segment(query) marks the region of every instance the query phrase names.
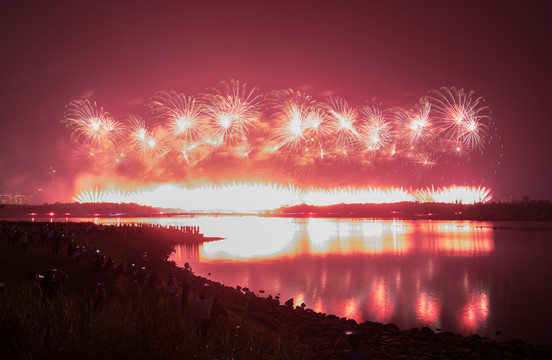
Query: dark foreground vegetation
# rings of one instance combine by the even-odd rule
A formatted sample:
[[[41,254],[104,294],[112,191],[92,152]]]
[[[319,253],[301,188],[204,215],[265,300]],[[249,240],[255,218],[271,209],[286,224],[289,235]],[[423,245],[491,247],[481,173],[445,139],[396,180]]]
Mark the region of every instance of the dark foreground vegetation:
[[[49,224],[61,233],[74,234],[72,247],[68,239],[56,256],[52,245],[40,237],[40,229],[47,224],[0,222],[0,280],[4,285],[0,295],[0,353],[2,359],[208,359],[339,359],[341,350],[346,351],[353,337],[360,340],[360,351],[374,359],[539,359],[552,358],[552,349],[518,340],[499,342],[475,335],[466,336],[450,333],[435,333],[429,328],[402,330],[393,325],[368,322],[359,324],[354,321],[314,312],[303,305],[295,308],[291,299],[282,304],[278,298],[256,296],[246,288],[231,288],[198,276],[193,277],[189,298],[184,298],[181,290],[183,270],[166,260],[174,244],[183,240],[179,230],[154,227],[100,227],[89,224]],[[205,290],[219,299],[224,312],[211,315],[211,328],[205,337],[198,333],[197,310],[194,305],[196,295]],[[43,274],[54,267],[63,280],[54,296],[33,295],[27,277],[30,272]],[[6,229],[15,226],[32,233],[34,239],[23,249],[20,243],[8,248]],[[169,283],[174,276],[179,287],[175,296],[171,295]],[[193,238],[185,237],[192,248],[200,246]],[[88,253],[97,254],[92,261],[82,254]],[[354,331],[354,335],[344,335],[346,331]]]
[[[193,313],[185,309],[155,306],[151,306],[138,296],[122,298],[111,298],[108,303],[98,309],[95,303],[95,298],[85,291],[74,289],[62,289],[53,300],[43,304],[22,291],[13,291],[2,300],[2,309],[0,329],[3,335],[0,350],[4,359],[162,359],[217,358],[251,359],[256,358],[307,358],[294,350],[304,348],[296,342],[270,339],[263,340],[261,336],[253,336],[237,327],[226,324],[216,329],[217,334],[203,338],[197,334]]]
[[[248,302],[243,292],[233,289],[245,301],[225,302],[230,299],[222,286],[203,278],[194,276],[188,301],[182,301],[182,293],[179,288],[175,297],[168,293],[171,277],[179,278],[179,269],[166,259],[174,244],[182,241],[181,234],[171,229],[153,227],[135,228],[100,227],[85,224],[0,223],[0,335],[0,352],[2,359],[217,359],[304,359],[312,357],[308,348],[292,334],[280,334],[266,328],[248,308]],[[226,314],[212,319],[210,332],[206,337],[199,334],[194,305],[196,295],[205,288],[206,283],[212,285],[208,293],[219,297]],[[54,296],[48,297],[46,293],[34,294],[27,277],[32,271],[42,276],[53,268],[69,277],[62,277]],[[53,226],[56,232],[76,235],[72,247],[79,246],[79,255],[69,254],[69,244],[65,244],[56,256],[52,244],[40,239],[40,229],[45,226]],[[22,252],[20,241],[13,247],[8,247],[7,229],[15,225],[22,231],[32,231],[33,238]],[[100,253],[90,262],[81,255],[88,252],[94,255]],[[106,267],[108,257],[114,264]]]

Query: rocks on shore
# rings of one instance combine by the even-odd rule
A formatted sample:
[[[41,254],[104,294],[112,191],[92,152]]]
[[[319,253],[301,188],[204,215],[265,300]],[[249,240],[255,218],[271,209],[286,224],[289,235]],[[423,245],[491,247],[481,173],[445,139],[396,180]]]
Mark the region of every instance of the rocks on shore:
[[[336,342],[348,330],[352,330],[361,338],[361,349],[370,355],[371,359],[552,359],[552,348],[540,345],[536,345],[515,339],[508,342],[499,342],[478,335],[464,336],[450,332],[435,332],[427,327],[402,330],[395,325],[367,321],[359,324],[353,320],[316,312],[304,306],[293,306],[293,299],[289,299],[282,305],[279,300],[271,296],[265,297],[257,296],[246,288],[233,288],[199,277],[200,282],[209,282],[223,303],[228,304],[243,305],[247,303],[248,312],[258,315],[255,319],[262,318],[264,327],[285,335],[294,335],[310,347],[316,359],[336,359]]]

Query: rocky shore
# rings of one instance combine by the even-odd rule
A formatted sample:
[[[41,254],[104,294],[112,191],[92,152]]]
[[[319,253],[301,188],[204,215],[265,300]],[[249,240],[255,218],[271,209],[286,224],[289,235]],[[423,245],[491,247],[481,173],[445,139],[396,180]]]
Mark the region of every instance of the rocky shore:
[[[477,335],[465,336],[448,332],[436,333],[429,328],[403,330],[392,324],[384,324],[366,321],[360,324],[353,320],[315,312],[305,307],[293,307],[293,301],[282,304],[276,299],[258,296],[245,288],[233,288],[199,277],[197,282],[207,282],[214,288],[224,304],[235,304],[243,306],[247,304],[248,308],[265,327],[279,333],[297,337],[312,349],[313,359],[337,359],[336,351],[347,343],[339,344],[336,349],[336,342],[347,331],[352,331],[361,338],[361,350],[366,353],[373,359],[552,359],[552,348],[545,346],[528,343],[520,339],[515,339],[508,342],[499,342]]]

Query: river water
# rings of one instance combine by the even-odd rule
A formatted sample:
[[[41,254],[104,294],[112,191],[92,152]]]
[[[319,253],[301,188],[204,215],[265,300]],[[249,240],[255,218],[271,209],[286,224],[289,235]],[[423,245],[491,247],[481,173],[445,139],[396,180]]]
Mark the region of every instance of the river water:
[[[500,222],[410,221],[312,218],[306,219],[249,216],[199,216],[185,217],[130,219],[120,220],[150,222],[165,225],[197,225],[205,236],[221,236],[224,240],[208,242],[198,246],[178,246],[170,258],[180,266],[189,261],[195,273],[230,286],[247,287],[260,296],[279,296],[282,303],[293,297],[295,305],[303,304],[316,311],[354,319],[359,322],[370,321],[395,324],[404,329],[427,326],[437,331],[450,331],[467,335],[475,333],[498,340],[519,338],[536,343],[552,345],[548,330],[552,320],[552,288],[549,283],[552,272],[552,223],[516,222]]]

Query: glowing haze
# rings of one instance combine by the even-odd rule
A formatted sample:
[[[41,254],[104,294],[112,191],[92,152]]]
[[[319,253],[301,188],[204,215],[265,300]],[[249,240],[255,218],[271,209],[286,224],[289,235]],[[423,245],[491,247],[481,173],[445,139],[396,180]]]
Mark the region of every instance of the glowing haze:
[[[77,180],[74,199],[80,202],[134,202],[139,204],[197,211],[259,211],[297,204],[326,205],[341,203],[386,203],[404,201],[476,203],[490,201],[491,190],[473,181],[469,185],[462,174],[473,159],[483,156],[487,147],[497,142],[496,128],[482,99],[469,91],[452,87],[429,91],[410,107],[384,106],[373,101],[355,106],[339,96],[320,100],[298,90],[279,90],[263,93],[233,79],[199,94],[188,95],[172,91],[155,93],[145,105],[144,113],[114,118],[106,109],[89,99],[75,100],[67,105],[63,123],[70,129],[80,161],[86,163],[86,169]],[[441,170],[439,187],[434,189],[435,169]]]

